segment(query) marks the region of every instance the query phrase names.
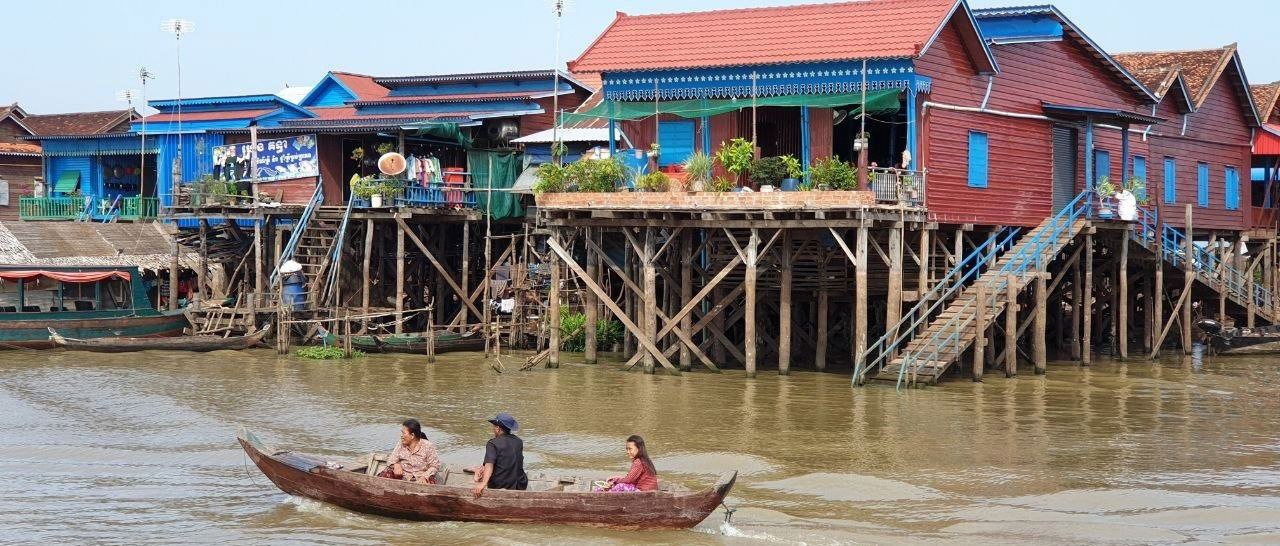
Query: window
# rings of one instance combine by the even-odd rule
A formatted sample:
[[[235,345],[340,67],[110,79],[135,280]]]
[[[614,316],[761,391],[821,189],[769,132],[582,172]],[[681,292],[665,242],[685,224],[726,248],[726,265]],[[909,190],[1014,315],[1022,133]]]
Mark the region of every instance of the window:
[[[1100,181],[1102,177],[1110,177],[1110,157],[1109,152],[1102,150],[1095,149],[1094,154],[1094,180],[1095,184]]]
[[[1142,156],[1133,156],[1132,176],[1135,177],[1143,182],[1142,186],[1138,192],[1135,192],[1135,197],[1141,202],[1145,199],[1147,194],[1146,183],[1147,179],[1146,170],[1146,159]]]
[[[1200,207],[1209,207],[1209,166],[1205,163],[1197,163],[1197,205]]]
[[[1176,203],[1176,188],[1177,184],[1176,175],[1176,160],[1173,158],[1164,158],[1164,165],[1163,183],[1164,193],[1164,201],[1167,205]]]
[[[968,146],[968,186],[976,188],[986,188],[988,184],[988,134],[970,130]]]
[[[1238,172],[1235,167],[1226,167],[1224,174],[1224,187],[1225,191],[1224,204],[1227,210],[1240,210],[1240,186]]]

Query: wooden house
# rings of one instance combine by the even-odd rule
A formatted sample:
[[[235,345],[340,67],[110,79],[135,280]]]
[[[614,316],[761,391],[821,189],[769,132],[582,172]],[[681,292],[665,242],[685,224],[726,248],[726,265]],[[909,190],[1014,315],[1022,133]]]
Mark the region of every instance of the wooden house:
[[[1151,201],[1169,225],[1184,226],[1182,212],[1187,203],[1193,204],[1193,229],[1199,231],[1244,232],[1267,222],[1263,215],[1255,216],[1250,186],[1247,182],[1253,135],[1260,123],[1236,46],[1232,44],[1218,49],[1190,51],[1122,53],[1114,57],[1155,93],[1158,100],[1153,112],[1160,120],[1142,132],[1150,150],[1150,163],[1147,174]]]
[[[1256,225],[1273,229],[1280,228],[1280,194],[1280,113],[1280,81],[1269,84],[1252,86],[1251,89],[1259,118],[1262,122],[1254,138],[1251,177],[1252,204],[1255,211]]]
[[[82,136],[122,133],[128,131],[130,121],[137,116],[133,109],[53,114],[29,114],[16,103],[0,109],[0,221],[39,217],[51,212],[43,207],[35,195],[35,180],[43,178],[42,149],[35,137],[62,135],[78,138]],[[28,206],[24,214],[22,204],[24,198]]]

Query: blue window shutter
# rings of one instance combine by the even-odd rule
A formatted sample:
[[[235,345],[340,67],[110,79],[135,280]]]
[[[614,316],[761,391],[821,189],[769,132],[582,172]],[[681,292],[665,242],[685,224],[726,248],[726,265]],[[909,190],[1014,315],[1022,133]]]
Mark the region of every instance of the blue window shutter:
[[[1095,175],[1094,177],[1095,183],[1105,176],[1110,177],[1110,157],[1109,152],[1102,150],[1095,150]]]
[[[1226,167],[1224,179],[1225,193],[1225,208],[1229,210],[1239,210],[1240,206],[1240,193],[1238,171],[1233,167]]]
[[[1197,205],[1200,207],[1209,207],[1209,168],[1207,164],[1203,163],[1198,163],[1197,168]]]
[[[1132,159],[1133,163],[1132,170],[1133,176],[1143,181],[1143,186],[1139,195],[1136,196],[1140,202],[1145,199],[1147,194],[1146,181],[1147,183],[1146,168],[1146,159],[1142,156],[1133,156]]]
[[[1166,158],[1164,161],[1164,174],[1163,178],[1164,196],[1165,203],[1170,204],[1176,203],[1176,187],[1177,183],[1176,176],[1176,161],[1172,158]]]
[[[989,170],[988,163],[988,134],[970,130],[969,135],[968,176],[968,186],[976,188],[986,188],[988,184],[988,174]]]
[[[694,120],[681,120],[677,121],[659,121],[659,131],[658,140],[661,148],[658,161],[659,166],[663,167],[681,164],[694,152],[695,130]]]

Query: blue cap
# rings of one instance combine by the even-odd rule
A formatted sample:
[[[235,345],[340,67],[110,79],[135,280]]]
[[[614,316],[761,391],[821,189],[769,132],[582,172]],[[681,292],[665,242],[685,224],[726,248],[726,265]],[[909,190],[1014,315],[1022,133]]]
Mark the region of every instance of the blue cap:
[[[502,427],[508,432],[518,430],[518,424],[515,418],[504,412],[500,412],[487,422]]]

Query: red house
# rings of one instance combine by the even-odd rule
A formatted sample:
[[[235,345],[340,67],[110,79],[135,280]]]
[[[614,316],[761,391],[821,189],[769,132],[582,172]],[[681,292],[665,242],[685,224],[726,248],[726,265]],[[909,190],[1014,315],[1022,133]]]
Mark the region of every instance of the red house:
[[[1252,204],[1255,212],[1256,223],[1263,227],[1269,227],[1274,230],[1280,226],[1280,216],[1277,212],[1280,197],[1280,141],[1280,81],[1269,84],[1252,86],[1251,89],[1259,118],[1263,122],[1254,139],[1253,158],[1251,173]]]
[[[1186,204],[1193,204],[1193,229],[1242,232],[1266,223],[1265,214],[1253,215],[1251,189],[1248,181],[1253,133],[1259,126],[1258,117],[1236,46],[1232,44],[1221,48],[1208,50],[1117,54],[1115,58],[1155,92],[1158,100],[1154,114],[1162,119],[1144,131],[1149,146],[1152,163],[1148,177],[1152,198],[1165,222],[1179,226],[1184,224],[1183,211]]]

